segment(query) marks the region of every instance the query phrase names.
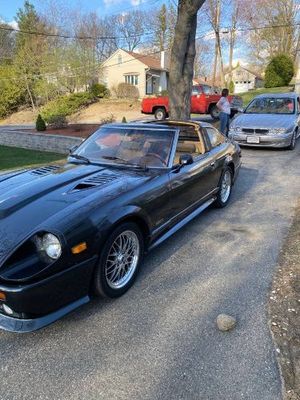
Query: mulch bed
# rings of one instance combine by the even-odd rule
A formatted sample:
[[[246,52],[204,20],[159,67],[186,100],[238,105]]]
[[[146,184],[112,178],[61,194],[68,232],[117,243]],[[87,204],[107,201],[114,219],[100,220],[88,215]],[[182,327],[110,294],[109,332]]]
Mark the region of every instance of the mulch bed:
[[[271,331],[275,342],[277,355],[284,383],[284,395],[285,400],[300,400],[300,201],[295,214],[294,221],[281,251],[279,261],[279,267],[274,278],[272,290],[269,305]]]
[[[69,124],[67,127],[63,128],[55,129],[47,128],[47,130],[43,132],[38,132],[34,129],[29,130],[30,132],[35,133],[42,133],[46,134],[59,135],[76,137],[80,137],[85,138],[89,136],[99,128],[100,124]]]

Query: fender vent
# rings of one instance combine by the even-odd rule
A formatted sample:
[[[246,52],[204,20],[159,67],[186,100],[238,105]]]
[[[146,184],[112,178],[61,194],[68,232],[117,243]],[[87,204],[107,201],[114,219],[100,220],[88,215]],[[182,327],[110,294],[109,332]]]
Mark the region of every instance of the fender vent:
[[[61,168],[60,166],[54,165],[48,165],[50,166],[41,167],[35,170],[31,171],[31,174],[41,176],[46,175]]]
[[[82,190],[95,187],[99,187],[104,185],[118,178],[117,177],[116,175],[104,174],[100,174],[91,177],[76,185],[73,189],[73,191],[76,190]]]

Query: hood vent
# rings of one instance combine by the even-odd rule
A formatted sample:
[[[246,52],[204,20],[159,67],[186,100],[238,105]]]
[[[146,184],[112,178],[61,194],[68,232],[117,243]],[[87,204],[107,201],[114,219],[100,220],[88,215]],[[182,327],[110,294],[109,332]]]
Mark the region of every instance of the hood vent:
[[[40,176],[46,175],[61,168],[60,166],[54,165],[48,165],[50,166],[41,167],[35,170],[33,170],[32,169],[31,174],[35,175]]]
[[[117,175],[105,174],[98,174],[100,175],[95,175],[81,182],[74,187],[73,190],[82,190],[95,187],[99,187],[111,182],[116,179],[117,179]]]

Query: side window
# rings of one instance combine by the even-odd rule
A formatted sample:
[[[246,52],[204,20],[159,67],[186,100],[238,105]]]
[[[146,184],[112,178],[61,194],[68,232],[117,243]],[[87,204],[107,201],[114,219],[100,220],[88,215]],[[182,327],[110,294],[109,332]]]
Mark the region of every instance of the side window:
[[[207,133],[209,137],[210,142],[212,146],[212,148],[214,148],[225,142],[225,139],[223,135],[215,129],[213,128],[206,128]]]
[[[185,126],[180,129],[179,137],[176,149],[176,152],[174,160],[174,165],[177,165],[179,162],[180,156],[184,154],[190,154],[194,157],[204,154],[205,150],[204,144],[203,142],[203,138],[200,139],[194,127],[190,126]]]

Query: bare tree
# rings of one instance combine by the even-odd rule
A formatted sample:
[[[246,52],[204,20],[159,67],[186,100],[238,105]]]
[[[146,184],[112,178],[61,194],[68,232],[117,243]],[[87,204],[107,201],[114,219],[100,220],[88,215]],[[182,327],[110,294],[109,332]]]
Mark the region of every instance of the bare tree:
[[[171,54],[170,80],[169,84],[170,98],[170,117],[173,119],[190,119],[190,99],[192,88],[192,81],[194,69],[194,62],[196,50],[195,47],[195,40],[197,25],[197,15],[198,11],[206,0],[178,0],[178,14],[175,29],[175,34]]]
[[[13,33],[10,31],[4,29],[9,29],[12,27],[4,23],[0,23],[0,28],[4,28],[0,30],[0,64],[3,63],[8,62],[12,60],[14,54],[14,50],[15,42]]]
[[[221,0],[208,0],[207,4],[205,8],[205,12],[212,28],[214,32],[215,38],[215,53],[213,67],[212,83],[215,84],[217,72],[217,66],[219,61],[220,67],[220,72],[221,82],[224,86],[224,65],[222,51],[221,39],[220,35],[221,21]]]
[[[168,25],[167,27],[167,9],[165,4],[163,4],[155,17],[154,24],[155,29],[154,38],[154,42],[160,50],[161,51],[165,50],[166,48],[167,34]]]
[[[233,55],[236,42],[237,34],[237,30],[236,32],[240,9],[241,6],[240,1],[242,0],[233,0],[232,3],[231,20],[231,24],[229,32],[229,67],[230,75],[229,73],[230,79],[230,83],[232,80],[233,58]]]
[[[120,37],[122,38],[120,41],[121,46],[130,51],[134,51],[143,41],[143,36],[147,35],[148,23],[149,19],[146,14],[147,13],[137,10],[136,10],[129,13],[125,13],[115,16],[115,24]]]
[[[284,53],[295,57],[296,53],[299,31],[296,25],[297,17],[299,10],[299,1],[297,0],[271,0],[255,0],[247,2],[247,7],[241,7],[240,11],[243,18],[244,22],[250,30],[247,40],[249,44],[251,57],[259,64],[263,66],[272,58],[280,53]]]

